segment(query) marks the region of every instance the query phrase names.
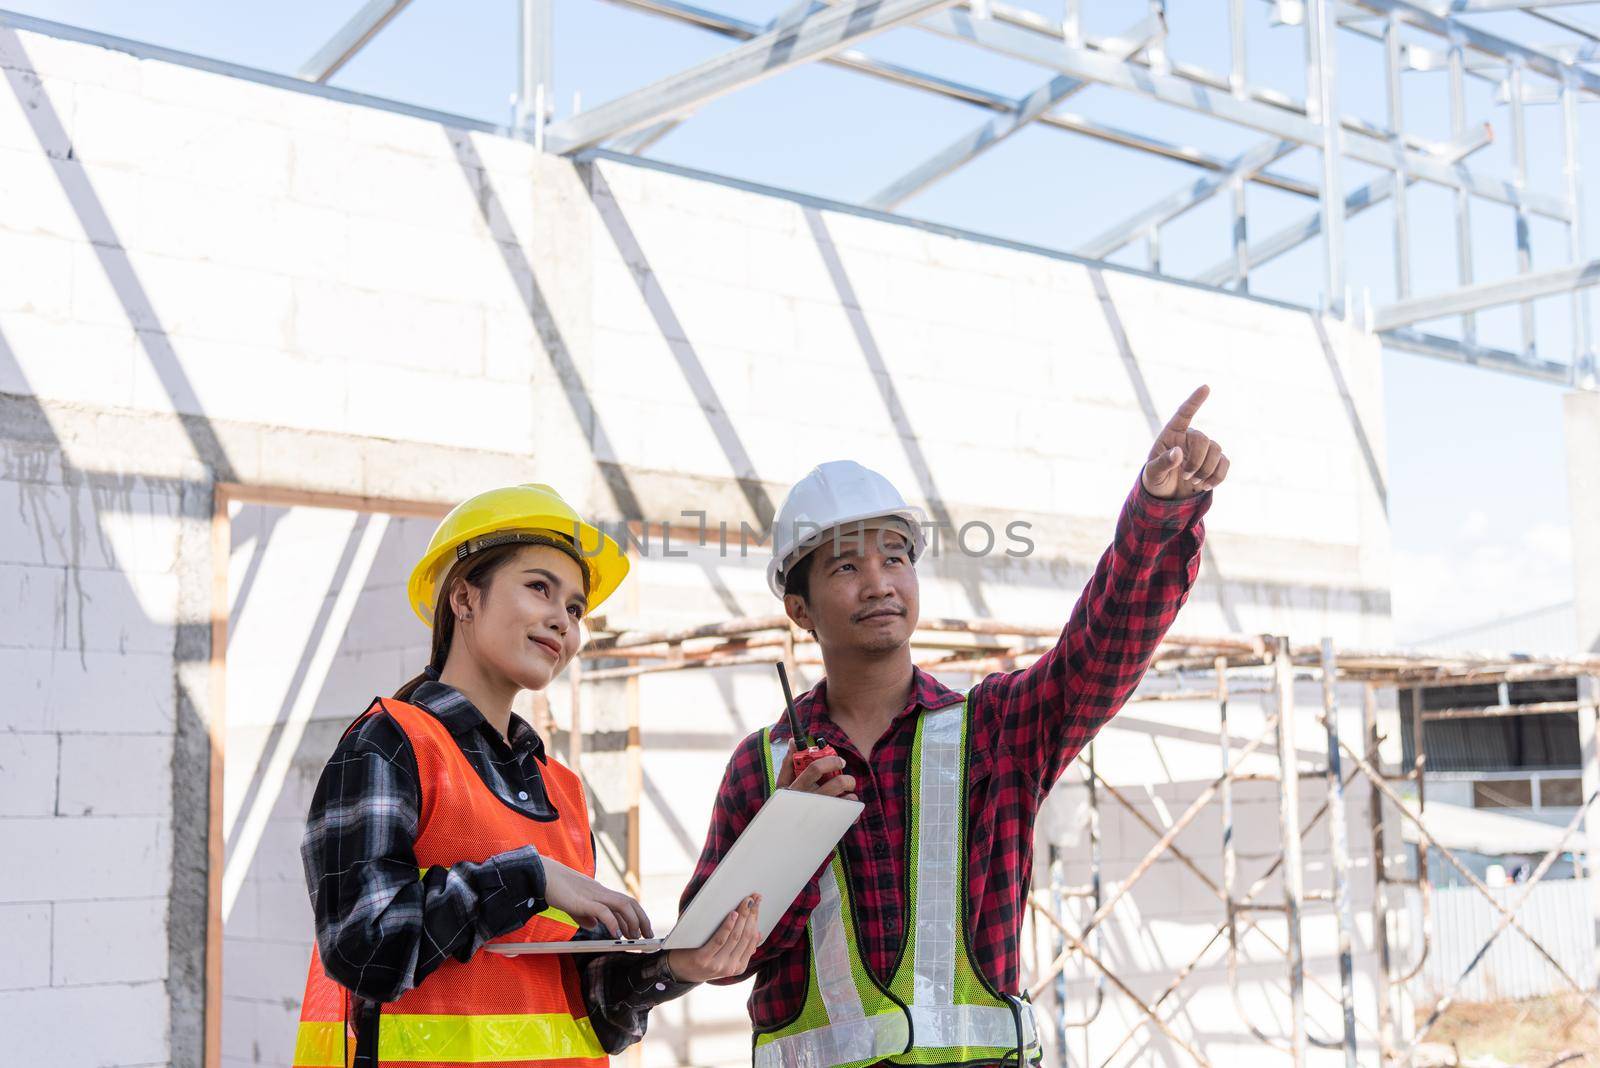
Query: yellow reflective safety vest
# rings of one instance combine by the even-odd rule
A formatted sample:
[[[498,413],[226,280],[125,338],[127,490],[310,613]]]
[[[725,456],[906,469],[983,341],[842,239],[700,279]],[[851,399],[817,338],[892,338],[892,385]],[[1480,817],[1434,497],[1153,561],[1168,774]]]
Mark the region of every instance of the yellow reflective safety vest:
[[[807,935],[810,962],[806,996],[798,1016],[772,1029],[758,1030],[754,1038],[754,1068],[856,1068],[884,1061],[902,1065],[949,1066],[1006,1060],[1015,1065],[1039,1060],[1041,1053],[1032,1006],[1024,999],[999,992],[972,964],[968,943],[967,859],[969,855],[966,823],[970,717],[966,701],[920,713],[911,758],[908,822],[909,917],[898,967],[886,985],[868,969],[858,940],[848,868],[840,847],[820,880],[820,902],[808,918]],[[773,790],[790,743],[772,738],[770,728],[763,733],[768,790]]]
[[[569,955],[506,956],[480,951],[465,963],[450,959],[398,999],[381,1007],[377,1030],[377,1063],[415,1068],[444,1068],[491,1063],[500,1068],[605,1068],[609,1061],[588,1018],[576,968]],[[479,860],[532,843],[543,855],[592,876],[594,861],[585,794],[578,776],[551,757],[542,771],[558,820],[538,822],[505,804],[484,783],[442,723],[423,708],[383,698],[361,717],[386,710],[412,742],[421,790],[420,820],[414,850],[421,869]],[[343,1068],[355,1053],[347,992],[327,976],[314,946],[293,1062],[294,1068]],[[573,938],[579,927],[573,918],[553,907],[532,917],[524,926],[494,941],[559,941]]]

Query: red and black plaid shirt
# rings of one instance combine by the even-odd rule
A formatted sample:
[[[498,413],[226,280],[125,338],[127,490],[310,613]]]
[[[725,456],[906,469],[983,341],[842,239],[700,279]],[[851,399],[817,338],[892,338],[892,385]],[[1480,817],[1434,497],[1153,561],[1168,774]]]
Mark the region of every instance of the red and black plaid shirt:
[[[1025,670],[989,675],[971,693],[974,738],[968,818],[969,937],[976,967],[1003,992],[1019,993],[1019,947],[1025,895],[1031,879],[1034,823],[1040,804],[1065,767],[1131,695],[1196,579],[1209,493],[1178,502],[1160,501],[1136,486],[1118,521],[1115,535],[1053,649]],[[825,680],[795,701],[802,726],[844,758],[866,811],[841,843],[852,879],[851,894],[867,964],[884,984],[892,974],[906,932],[908,767],[917,714],[961,700],[959,694],[917,668],[908,702],[865,760],[828,715]],[[805,997],[808,963],[803,929],[819,897],[814,881],[775,928],[743,977],[757,975],[748,1009],[756,1027],[773,1027],[797,1014]],[[767,792],[760,732],[743,739],[733,754],[718,794],[705,846],[682,900],[686,905],[763,803]],[[790,733],[780,721],[772,735],[783,740]]]

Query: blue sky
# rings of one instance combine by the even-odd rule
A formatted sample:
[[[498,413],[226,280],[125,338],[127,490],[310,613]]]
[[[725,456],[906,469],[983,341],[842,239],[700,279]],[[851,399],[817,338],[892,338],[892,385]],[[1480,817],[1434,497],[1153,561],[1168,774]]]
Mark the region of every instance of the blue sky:
[[[1395,620],[1401,641],[1571,598],[1571,574],[1560,388],[1400,353],[1385,356],[1390,509],[1395,549]],[[814,64],[712,102],[650,151],[667,161],[847,200],[867,197],[914,163],[987,117],[974,109],[845,71]],[[907,214],[1065,250],[1197,176],[1187,166],[1052,130],[1032,127],[901,207]],[[344,87],[507,123],[516,74],[516,0],[415,0],[334,81]],[[236,0],[227,4],[190,0],[3,0],[13,10],[273,70],[292,72],[361,5],[359,0]],[[731,47],[726,38],[595,0],[556,0],[556,98],[559,116],[629,91]],[[1049,79],[1050,72],[904,28],[869,41],[868,53],[1018,96]],[[1194,114],[1091,86],[1066,106],[1091,118],[1232,156],[1262,138]],[[1456,273],[1450,193],[1419,184],[1411,195],[1414,293],[1451,289]],[[1268,26],[1268,4],[1248,0],[1250,82],[1304,97],[1305,65],[1301,30]],[[1229,62],[1225,0],[1181,0],[1168,6],[1173,58],[1225,72]],[[1349,281],[1380,304],[1393,298],[1392,212],[1385,204],[1350,222]],[[1169,271],[1198,271],[1228,254],[1229,205],[1220,197],[1166,228],[1162,253]],[[1381,46],[1344,33],[1340,34],[1341,108],[1377,123],[1386,118]],[[1474,261],[1479,281],[1515,270],[1511,210],[1477,200],[1474,205]],[[1252,276],[1254,291],[1300,303],[1313,302],[1321,277],[1320,248],[1312,242]],[[1563,190],[1560,112],[1551,105],[1527,108],[1531,187],[1554,194]],[[1445,74],[1411,72],[1404,80],[1408,130],[1443,141],[1450,137]],[[1474,168],[1510,175],[1510,116],[1487,83],[1469,80],[1469,123],[1492,122],[1497,140],[1473,158]],[[1255,186],[1249,192],[1254,234],[1311,211],[1310,201]],[[1087,31],[1117,34],[1146,15],[1145,0],[1083,0]],[[1541,354],[1566,361],[1571,344],[1565,297],[1537,305]],[[1600,107],[1589,105],[1583,124],[1588,216],[1600,209]],[[1480,17],[1477,24],[1530,43],[1562,41],[1564,34],[1517,14]],[[1565,230],[1536,218],[1532,230],[1535,269],[1567,262]],[[1482,341],[1518,348],[1517,311],[1508,307],[1479,317]],[[760,23],[788,5],[789,0],[702,0],[703,4]],[[1310,180],[1319,177],[1318,155],[1301,149],[1274,168]],[[1345,165],[1347,187],[1375,178],[1372,167]],[[1600,3],[1565,9],[1574,17],[1600,24]],[[1060,2],[1020,0],[1023,5],[1054,15]],[[1142,264],[1143,247],[1129,247],[1120,258]]]

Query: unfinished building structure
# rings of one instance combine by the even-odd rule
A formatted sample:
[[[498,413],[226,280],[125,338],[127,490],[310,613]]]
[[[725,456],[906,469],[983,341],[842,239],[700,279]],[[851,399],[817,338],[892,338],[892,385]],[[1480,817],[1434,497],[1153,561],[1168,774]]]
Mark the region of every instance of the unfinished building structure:
[[[1237,462],[1208,519],[1207,567],[1177,630],[1167,651],[1145,690],[1059,788],[1044,829],[1029,945],[1055,1056],[1074,1063],[1371,1062],[1415,1037],[1403,983],[1419,942],[1373,864],[1374,822],[1391,849],[1406,818],[1379,785],[1368,717],[1399,763],[1393,687],[1413,678],[1593,674],[1600,666],[1387,655],[1388,545],[1379,351],[1385,343],[1587,388],[1592,384],[1584,303],[1573,298],[1572,359],[1418,331],[1414,323],[1592,282],[1576,237],[1571,267],[1346,314],[1338,234],[1344,213],[1421,180],[1577,226],[1578,196],[1541,196],[1463,165],[1482,133],[1445,145],[1317,118],[1328,106],[1262,98],[1245,83],[1162,60],[1159,16],[1114,42],[995,3],[823,3],[769,29],[664,0],[634,4],[748,42],[724,64],[656,93],[550,124],[531,47],[518,129],[500,130],[319,85],[403,3],[372,3],[303,82],[0,15],[0,495],[0,652],[24,696],[5,712],[2,827],[20,862],[0,902],[0,936],[13,950],[0,1010],[30,1064],[286,1064],[311,929],[296,847],[311,786],[343,724],[423,662],[427,636],[405,610],[399,585],[441,511],[476,488],[533,478],[555,484],[580,509],[632,534],[636,576],[594,627],[593,649],[532,713],[581,768],[593,792],[605,872],[666,917],[694,862],[726,752],[779,711],[770,662],[789,657],[807,683],[816,677],[806,645],[771,616],[760,541],[782,488],[818,461],[848,454],[883,470],[953,533],[1025,522],[1035,550],[1017,559],[960,542],[924,564],[920,656],[953,682],[1022,664],[1056,633],[1104,546],[1159,416],[1201,380],[1213,386],[1206,422]],[[862,34],[914,23],[1051,67],[1054,80],[1025,101],[920,78],[993,113],[974,133],[867,206],[825,201],[668,167],[630,154],[777,52],[918,83],[914,73],[851,51]],[[890,215],[914,189],[1031,121],[1184,159],[1207,173],[1198,184],[1076,256]],[[1184,280],[1103,260],[1206,198],[1249,182],[1295,187],[1321,206],[1295,234],[1239,245],[1220,276]],[[1390,38],[1420,65],[1433,35],[1446,68],[1477,78],[1489,54],[1525,79],[1552,79],[1573,113],[1596,78],[1579,60],[1515,46],[1413,2],[1311,3],[1313,25]],[[1085,80],[1205,109],[1274,138],[1237,161],[1096,126],[1055,107]],[[741,990],[708,987],[658,1012],[640,1058],[648,1064],[737,1064],[749,1055]],[[1264,256],[1325,231],[1328,298],[1290,305],[1227,289]],[[1275,175],[1273,161],[1309,145],[1390,169],[1365,190]],[[1600,450],[1600,402],[1582,387],[1570,399],[1572,455]],[[1600,570],[1580,551],[1580,619],[1600,633]],[[1600,507],[1593,469],[1573,463],[1574,516]],[[1581,987],[1594,969],[1551,953]],[[526,4],[534,39],[547,5]]]

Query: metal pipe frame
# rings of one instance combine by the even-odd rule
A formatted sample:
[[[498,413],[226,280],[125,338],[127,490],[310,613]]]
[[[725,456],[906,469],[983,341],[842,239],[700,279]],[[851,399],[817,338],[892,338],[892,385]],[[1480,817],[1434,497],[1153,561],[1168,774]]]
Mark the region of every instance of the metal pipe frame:
[[[344,66],[394,18],[409,4],[410,0],[369,0],[331,37],[310,57],[297,73],[298,77],[319,84],[325,83]]]
[[[1519,302],[1527,309],[1532,299],[1567,292],[1574,292],[1600,283],[1600,259],[1543,272],[1523,274],[1501,281],[1480,284],[1433,296],[1408,298],[1375,310],[1372,327],[1382,333],[1439,317],[1480,310],[1498,305]],[[1525,341],[1531,340],[1531,319],[1524,317]],[[1525,227],[1518,225],[1519,242],[1526,234]],[[1529,359],[1538,359],[1530,350]]]
[[[1346,217],[1392,196],[1395,201],[1394,266],[1399,300],[1411,299],[1411,238],[1405,191],[1410,181],[1429,181],[1455,191],[1458,243],[1458,281],[1471,288],[1469,213],[1474,197],[1508,204],[1517,216],[1519,275],[1569,291],[1576,286],[1571,275],[1533,276],[1528,216],[1538,214],[1567,224],[1573,265],[1580,265],[1581,186],[1571,165],[1564,196],[1543,195],[1529,178],[1522,112],[1525,74],[1550,80],[1552,99],[1562,99],[1577,140],[1577,103],[1582,94],[1600,95],[1600,74],[1582,66],[1588,57],[1574,49],[1530,47],[1455,17],[1492,10],[1522,10],[1582,35],[1586,30],[1529,2],[1496,7],[1456,0],[1310,0],[1308,7],[1308,90],[1305,102],[1248,84],[1242,0],[1228,0],[1232,56],[1227,76],[1167,58],[1162,36],[1143,49],[1083,34],[1076,5],[1066,5],[1059,20],[1000,0],[966,0],[909,24],[1006,56],[1056,70],[1058,75],[1026,97],[1013,100],[855,54],[828,55],[825,60],[999,112],[867,198],[864,206],[890,211],[1031,123],[1095,137],[1207,168],[1214,175],[1139,211],[1077,250],[1101,260],[1134,240],[1145,241],[1150,270],[1161,272],[1162,225],[1211,195],[1226,189],[1233,199],[1229,263],[1198,277],[1203,284],[1249,289],[1249,270],[1306,240],[1321,236],[1325,279],[1315,304],[1342,318],[1347,291],[1343,230]],[[1280,232],[1259,260],[1248,242],[1248,199],[1239,178],[1284,188],[1282,177],[1195,149],[1185,151],[1131,131],[1113,131],[1062,116],[1058,104],[1091,82],[1265,132],[1290,149],[1300,146],[1318,148],[1323,160],[1320,181],[1310,190],[1320,201],[1315,225]],[[1510,71],[1514,173],[1498,181],[1463,167],[1451,146],[1430,145],[1407,134],[1400,84],[1409,59],[1406,32],[1432,35],[1447,48],[1457,145],[1468,138],[1460,80],[1466,76],[1485,77],[1493,66]],[[1592,360],[1582,298],[1573,298],[1574,351],[1567,363],[1539,357],[1530,297],[1521,299],[1524,327],[1520,349],[1511,359],[1483,358],[1476,350],[1474,308],[1449,314],[1461,317],[1461,338],[1389,337],[1400,348],[1495,370],[1591,386]],[[1334,38],[1341,31],[1384,42],[1389,101],[1388,122],[1380,126],[1333,112],[1337,77]],[[676,0],[608,0],[734,36],[745,36],[755,28]],[[1383,167],[1390,172],[1383,184],[1371,183],[1347,197],[1340,188],[1343,158]],[[839,8],[844,0],[815,0],[812,19]],[[642,150],[664,130],[624,142],[629,150]]]

